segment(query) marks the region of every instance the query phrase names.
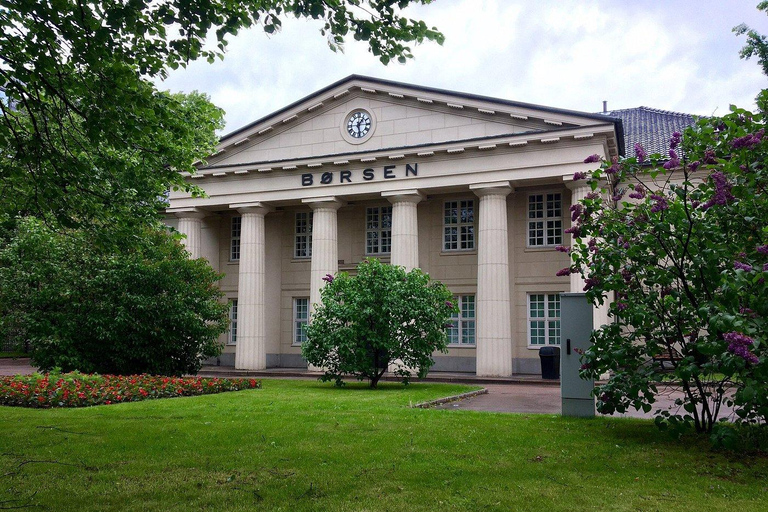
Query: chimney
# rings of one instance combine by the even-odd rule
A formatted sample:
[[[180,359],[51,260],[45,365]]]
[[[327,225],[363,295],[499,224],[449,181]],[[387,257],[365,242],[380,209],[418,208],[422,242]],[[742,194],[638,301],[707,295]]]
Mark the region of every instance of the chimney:
[[[605,99],[603,102],[603,114],[607,114],[608,113],[607,108],[607,102]]]

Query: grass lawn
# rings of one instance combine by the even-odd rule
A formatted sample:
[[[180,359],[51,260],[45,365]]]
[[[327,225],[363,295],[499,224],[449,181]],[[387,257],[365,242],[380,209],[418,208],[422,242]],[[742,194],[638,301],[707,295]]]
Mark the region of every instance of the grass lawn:
[[[466,391],[468,386],[418,383],[407,388],[384,382],[376,392],[354,384],[340,390],[314,381],[265,380],[263,389],[204,396],[75,409],[40,410],[0,407],[0,508],[30,504],[37,510],[164,510],[405,511],[435,510],[562,511],[587,510],[636,511],[768,511],[768,459],[764,457],[736,457],[710,451],[706,445],[690,439],[682,444],[672,443],[648,421],[612,419],[566,419],[549,415],[513,415],[463,411],[410,409],[408,404]]]
[[[22,352],[1,352],[0,350],[0,359],[7,359],[24,358],[29,357],[29,354]]]

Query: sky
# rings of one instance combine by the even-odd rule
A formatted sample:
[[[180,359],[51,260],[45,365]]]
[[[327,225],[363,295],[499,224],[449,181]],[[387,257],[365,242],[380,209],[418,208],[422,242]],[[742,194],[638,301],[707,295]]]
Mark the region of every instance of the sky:
[[[768,16],[755,8],[758,0],[438,0],[428,5],[407,8],[406,15],[438,28],[447,38],[442,46],[429,42],[411,47],[415,58],[402,65],[394,62],[385,67],[368,51],[366,43],[349,40],[343,54],[330,51],[317,21],[286,19],[280,32],[269,36],[258,27],[238,34],[231,40],[224,60],[213,63],[195,62],[185,69],[173,71],[158,87],[176,92],[207,92],[214,103],[226,111],[226,134],[354,73],[413,84],[585,112],[601,112],[604,99],[610,110],[643,106],[699,115],[726,114],[730,104],[752,109],[757,91],[768,86],[768,77],[762,74],[755,58],[743,61],[738,54],[746,39],[732,34],[732,28],[742,22],[764,34],[768,34]]]

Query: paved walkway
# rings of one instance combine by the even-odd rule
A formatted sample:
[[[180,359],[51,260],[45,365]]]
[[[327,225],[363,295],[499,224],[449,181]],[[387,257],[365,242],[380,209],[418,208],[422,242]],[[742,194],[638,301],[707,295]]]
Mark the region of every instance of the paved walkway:
[[[0,358],[0,375],[5,376],[20,374],[30,374],[35,372],[36,368],[30,365],[30,361],[29,358],[21,358],[17,359],[5,358]]]

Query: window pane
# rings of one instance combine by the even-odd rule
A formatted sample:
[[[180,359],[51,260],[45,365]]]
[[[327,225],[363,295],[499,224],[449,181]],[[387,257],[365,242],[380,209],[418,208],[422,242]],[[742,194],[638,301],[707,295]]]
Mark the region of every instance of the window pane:
[[[228,344],[232,345],[236,344],[237,340],[237,312],[238,304],[237,299],[230,301],[230,334]]]
[[[560,321],[558,320],[548,322],[549,326],[549,330],[548,334],[549,338],[549,345],[560,345]]]

